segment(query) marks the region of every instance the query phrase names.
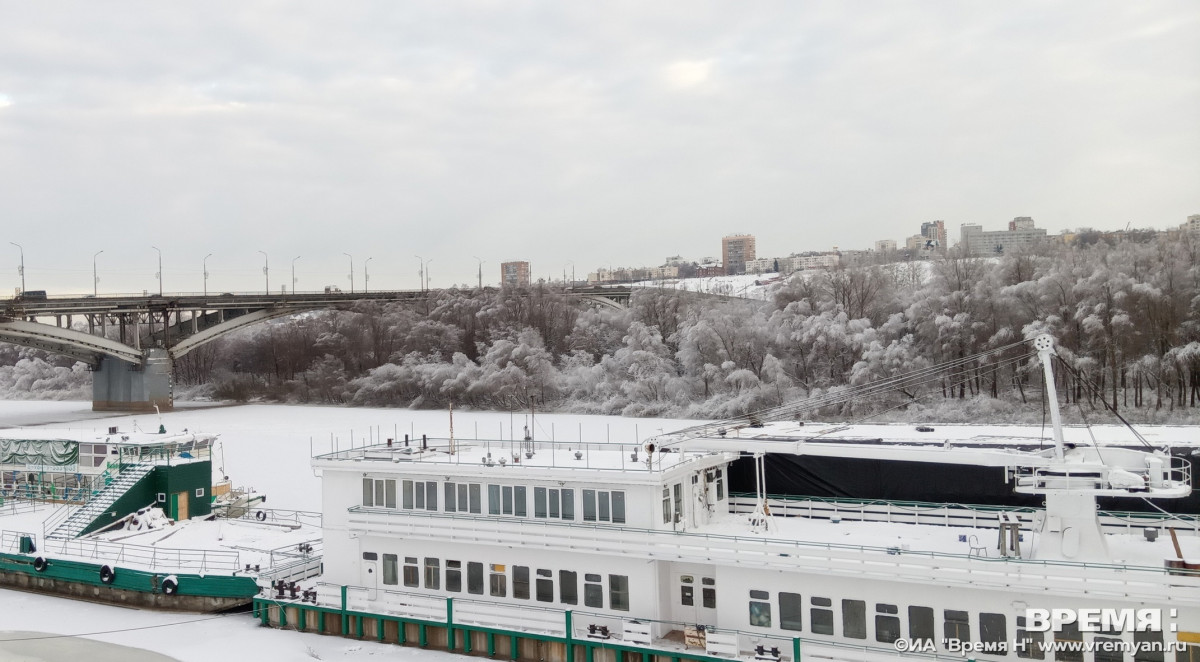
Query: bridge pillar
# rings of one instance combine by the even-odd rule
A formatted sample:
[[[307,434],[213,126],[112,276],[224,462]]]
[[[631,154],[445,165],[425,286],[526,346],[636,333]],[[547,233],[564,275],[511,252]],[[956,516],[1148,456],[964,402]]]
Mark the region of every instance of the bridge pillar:
[[[93,411],[141,412],[154,410],[156,404],[161,412],[173,410],[173,362],[167,350],[159,348],[143,350],[142,364],[135,365],[110,356],[103,356],[93,374]]]

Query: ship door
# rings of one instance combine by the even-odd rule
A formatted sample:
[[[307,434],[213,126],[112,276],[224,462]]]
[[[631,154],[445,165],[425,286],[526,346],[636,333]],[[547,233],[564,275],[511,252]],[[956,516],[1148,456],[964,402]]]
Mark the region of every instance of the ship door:
[[[170,494],[169,501],[169,517],[175,521],[183,521],[188,519],[188,495],[187,491]]]
[[[377,563],[377,554],[373,553],[364,553],[361,567],[362,579],[362,585],[367,591],[367,600],[375,600],[377,597],[378,570]]]
[[[715,577],[698,574],[681,573],[677,575],[677,587],[676,604],[683,616],[691,615],[691,622],[696,624],[717,625],[716,588]]]

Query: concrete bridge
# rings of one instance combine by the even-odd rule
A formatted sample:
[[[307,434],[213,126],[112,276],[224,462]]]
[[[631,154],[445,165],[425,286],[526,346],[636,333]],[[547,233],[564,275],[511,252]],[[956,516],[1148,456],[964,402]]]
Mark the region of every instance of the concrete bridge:
[[[430,291],[384,291],[364,293],[227,294],[196,294],[129,296],[20,297],[0,301],[0,341],[31,347],[73,358],[88,365],[93,372],[93,411],[167,411],[173,409],[173,378],[175,361],[199,347],[233,331],[268,320],[320,309],[345,307],[361,301],[414,302],[430,300]],[[621,307],[627,303],[632,291],[628,288],[588,288],[566,292],[584,303]],[[76,323],[86,324],[87,331],[76,329]]]

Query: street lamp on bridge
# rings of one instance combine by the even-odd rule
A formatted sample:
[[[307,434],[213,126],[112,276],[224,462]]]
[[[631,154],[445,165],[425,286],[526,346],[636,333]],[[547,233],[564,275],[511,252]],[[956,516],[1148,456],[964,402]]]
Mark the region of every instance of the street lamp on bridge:
[[[352,295],[354,292],[354,280],[353,257],[348,253],[342,253],[349,258],[350,262],[350,273],[349,271],[350,288]]]
[[[206,264],[208,258],[213,255],[210,253],[204,257],[202,262],[203,284],[203,290],[205,298],[207,297],[207,282],[209,275]]]
[[[267,253],[264,251],[259,250],[258,252],[264,256],[264,268],[263,266],[264,280],[265,292],[268,296],[270,294],[269,285],[269,261]]]
[[[420,282],[420,288],[422,292],[429,290],[428,284],[429,282],[428,271],[428,265],[433,259],[426,260],[419,255],[415,255],[418,259],[420,264],[418,273]]]
[[[23,256],[23,247],[15,242],[9,242],[9,243],[19,248],[20,254],[20,259],[19,274],[21,277],[21,293],[24,294],[25,290],[25,272]]]
[[[95,253],[93,257],[93,287],[94,285],[93,297],[98,296],[98,284],[99,280],[97,272],[96,258],[105,251],[102,250]]]
[[[484,262],[482,259],[476,256],[472,256],[478,261],[478,287],[481,291],[482,287],[482,265]]]
[[[151,247],[158,252],[158,270],[156,274],[159,284],[159,294],[160,298],[163,294],[162,275],[162,254],[160,249],[154,246]]]
[[[296,256],[291,263],[291,278],[292,282],[291,287],[293,295],[296,289],[296,284],[297,280],[295,274],[295,262],[302,256]]]
[[[368,266],[373,257],[368,257],[364,263],[364,293],[369,293],[369,273]]]

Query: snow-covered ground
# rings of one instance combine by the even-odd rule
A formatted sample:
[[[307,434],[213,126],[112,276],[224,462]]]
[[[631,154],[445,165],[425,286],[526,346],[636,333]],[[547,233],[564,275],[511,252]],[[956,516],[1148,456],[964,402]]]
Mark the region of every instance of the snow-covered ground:
[[[647,281],[632,283],[633,288],[659,288],[674,289],[759,300],[769,300],[772,285],[787,279],[776,272],[766,274],[745,274],[739,275]]]

